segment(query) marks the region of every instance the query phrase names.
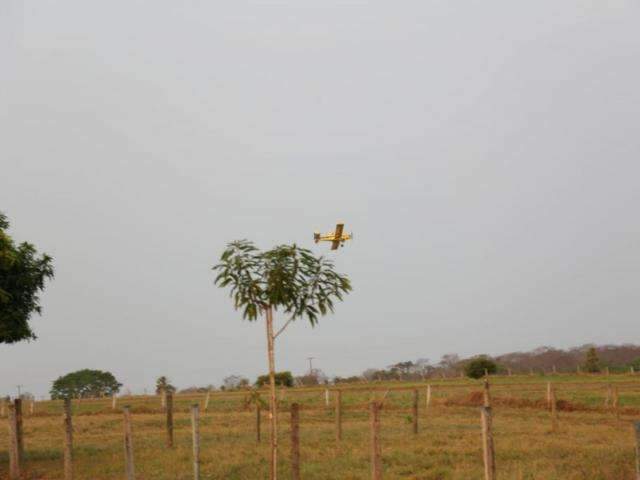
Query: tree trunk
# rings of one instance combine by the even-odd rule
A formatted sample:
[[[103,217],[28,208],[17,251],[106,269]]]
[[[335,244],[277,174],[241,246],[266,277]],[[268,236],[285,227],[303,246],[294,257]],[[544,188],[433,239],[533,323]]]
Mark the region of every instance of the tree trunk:
[[[275,375],[274,341],[273,326],[273,308],[270,306],[265,309],[266,317],[267,338],[269,369],[270,393],[270,441],[271,445],[270,468],[270,480],[277,480],[277,407],[276,398]]]

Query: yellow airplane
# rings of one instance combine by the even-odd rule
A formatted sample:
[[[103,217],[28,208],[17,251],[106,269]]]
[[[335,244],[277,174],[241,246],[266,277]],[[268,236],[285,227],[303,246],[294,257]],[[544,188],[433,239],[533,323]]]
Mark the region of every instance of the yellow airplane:
[[[338,223],[334,232],[331,232],[323,235],[319,232],[314,232],[314,240],[316,244],[322,241],[332,242],[331,250],[336,250],[340,246],[344,246],[345,241],[353,239],[353,234],[343,234],[344,227],[344,223]]]

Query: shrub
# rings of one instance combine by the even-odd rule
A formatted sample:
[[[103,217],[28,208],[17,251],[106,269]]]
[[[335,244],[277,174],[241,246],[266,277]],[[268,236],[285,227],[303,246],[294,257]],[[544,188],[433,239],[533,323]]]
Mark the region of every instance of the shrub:
[[[485,375],[485,371],[490,374],[495,374],[497,371],[497,364],[492,360],[484,356],[482,356],[469,361],[465,366],[465,375],[471,378],[478,379]]]
[[[292,387],[294,383],[293,376],[290,371],[286,371],[282,372],[275,372],[275,384],[278,386]],[[262,375],[257,378],[255,384],[258,388],[269,384],[269,375]]]

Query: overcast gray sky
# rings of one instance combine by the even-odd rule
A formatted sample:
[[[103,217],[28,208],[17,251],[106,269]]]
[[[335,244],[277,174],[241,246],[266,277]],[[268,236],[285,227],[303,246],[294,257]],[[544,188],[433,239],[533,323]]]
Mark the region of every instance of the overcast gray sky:
[[[0,392],[14,393],[16,383],[41,396],[57,376],[82,367],[110,370],[130,390],[152,389],[155,377],[165,373],[180,387],[220,382],[229,373],[254,377],[266,369],[264,325],[241,321],[225,294],[213,287],[211,268],[228,240],[250,238],[263,248],[291,241],[329,255],[353,281],[354,293],[314,329],[299,321],[277,340],[277,367],[302,374],[311,355],[326,373],[344,375],[423,356],[436,361],[446,352],[494,354],[535,347],[638,341],[640,261],[639,201],[640,3],[636,1],[480,1],[352,2],[288,0],[279,2],[8,0],[0,2],[0,209],[9,215],[15,240],[28,240],[55,257],[56,277],[43,296],[44,314],[33,321],[39,340],[0,348]],[[313,230],[329,230],[341,219],[356,240],[336,253],[312,243]]]

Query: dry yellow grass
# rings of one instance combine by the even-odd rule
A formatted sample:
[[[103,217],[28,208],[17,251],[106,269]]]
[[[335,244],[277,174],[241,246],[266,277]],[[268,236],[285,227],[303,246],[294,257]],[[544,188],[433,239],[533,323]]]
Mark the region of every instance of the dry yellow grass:
[[[636,406],[640,406],[640,383],[634,377],[587,378],[588,384],[573,384],[585,378],[556,377],[559,398],[593,408],[585,411],[560,411],[560,429],[552,434],[549,412],[539,406],[523,407],[515,399],[539,400],[544,398],[546,378],[497,379],[494,385],[494,432],[499,479],[558,480],[635,480],[635,458],[632,428]],[[413,436],[411,429],[410,392],[390,391],[382,415],[382,448],[385,479],[462,480],[483,478],[479,408],[472,405],[470,393],[479,390],[478,382],[450,381],[434,386],[434,404],[427,412],[424,407],[424,384],[420,384],[420,433]],[[294,390],[287,391],[281,405],[281,446],[279,467],[283,479],[289,478],[289,403],[297,400],[301,405],[301,442],[302,478],[328,480],[369,479],[369,430],[367,404],[372,395],[367,389],[343,393],[343,440],[338,447],[335,442],[334,410],[325,408],[322,390]],[[267,421],[263,420],[263,442],[257,445],[254,432],[255,414],[250,410],[243,410],[243,394],[214,394],[208,411],[201,414],[202,479],[267,479],[268,465]],[[189,405],[195,401],[203,402],[205,396],[176,396],[175,449],[165,449],[164,419],[157,397],[137,397],[119,401],[119,405],[132,404],[134,445],[137,479],[192,479]],[[124,479],[123,428],[122,413],[110,411],[110,399],[74,403],[75,451],[74,465],[77,479]],[[24,417],[27,479],[61,479],[63,434],[60,402],[39,402],[35,416]],[[625,410],[620,419],[602,406],[607,391],[604,381],[619,384]],[[0,474],[6,479],[8,437],[6,433],[0,440]]]

